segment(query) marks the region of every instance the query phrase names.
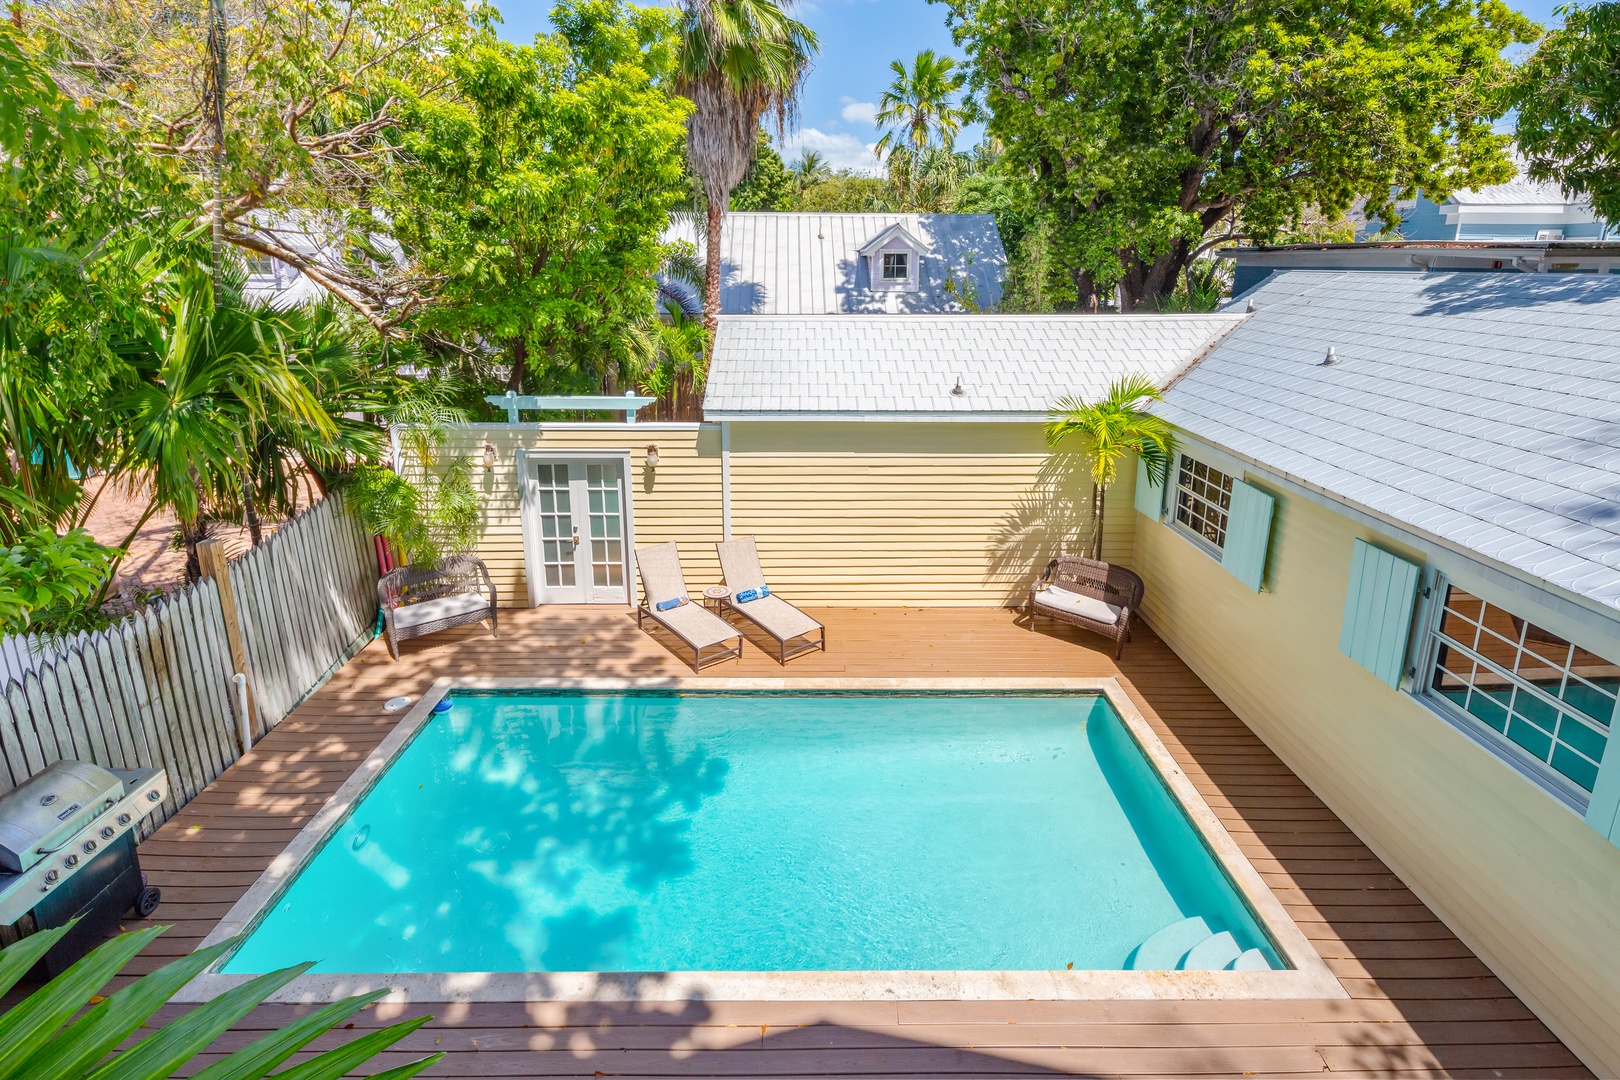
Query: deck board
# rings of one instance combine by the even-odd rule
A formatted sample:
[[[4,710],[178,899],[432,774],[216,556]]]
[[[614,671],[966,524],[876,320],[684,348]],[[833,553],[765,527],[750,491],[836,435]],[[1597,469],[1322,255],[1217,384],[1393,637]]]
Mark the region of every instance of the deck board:
[[[829,651],[792,661],[787,676],[1118,676],[1137,706],[1351,995],[1335,1001],[724,1002],[376,1006],[357,1018],[355,1031],[428,1011],[437,1017],[385,1060],[438,1051],[448,1056],[429,1076],[1041,1076],[1586,1076],[1575,1057],[1374,854],[1144,626],[1116,665],[1096,638],[1056,624],[1031,634],[1000,610],[830,609],[814,612],[828,624]],[[623,609],[556,608],[502,613],[499,638],[473,627],[406,644],[398,663],[374,643],[141,847],[142,864],[166,897],[158,918],[176,924],[129,968],[144,972],[191,949],[397,722],[380,704],[397,694],[421,695],[437,676],[673,676],[690,671]],[[300,1009],[269,1005],[253,1012],[218,1050],[286,1023]],[[706,676],[780,676],[785,670],[752,646],[742,661],[707,669]]]

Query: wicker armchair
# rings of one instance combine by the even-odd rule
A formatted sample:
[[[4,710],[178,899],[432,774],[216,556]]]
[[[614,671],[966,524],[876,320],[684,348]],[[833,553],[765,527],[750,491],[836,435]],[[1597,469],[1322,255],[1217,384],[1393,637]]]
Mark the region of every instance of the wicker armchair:
[[[497,631],[497,592],[484,561],[472,556],[454,556],[432,566],[404,566],[386,573],[378,581],[378,597],[390,654],[397,660],[399,641],[487,620],[493,636]]]
[[[1115,641],[1114,657],[1117,661],[1130,637],[1130,619],[1140,605],[1145,589],[1142,579],[1130,570],[1104,562],[1080,557],[1064,556],[1050,560],[1040,581],[1031,587],[1028,605],[1029,628],[1033,633],[1037,615],[1091,630]]]

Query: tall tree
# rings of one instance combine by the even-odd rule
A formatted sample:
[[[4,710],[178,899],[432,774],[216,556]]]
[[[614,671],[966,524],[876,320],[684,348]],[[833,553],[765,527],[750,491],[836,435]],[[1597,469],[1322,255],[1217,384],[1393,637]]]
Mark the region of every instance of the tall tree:
[[[919,156],[937,145],[948,151],[954,149],[955,138],[970,113],[962,107],[960,96],[967,80],[967,72],[958,70],[956,58],[936,55],[932,49],[918,52],[909,69],[902,60],[893,60],[890,67],[895,77],[880,99],[875,121],[886,130],[876,145],[876,152],[880,158],[904,145]]]
[[[720,306],[722,227],[731,194],[752,164],[760,121],[769,113],[779,131],[786,131],[796,114],[798,94],[818,45],[815,33],[772,0],[682,0],[677,90],[696,106],[687,124],[687,156],[703,190],[706,217],[705,326],[711,341],[717,329]]]
[[[1117,479],[1119,465],[1127,453],[1141,457],[1154,481],[1162,486],[1167,481],[1176,445],[1172,429],[1164,420],[1145,410],[1148,405],[1163,398],[1163,391],[1146,376],[1137,373],[1114,382],[1101,400],[1089,403],[1073,396],[1058,400],[1046,429],[1048,444],[1055,447],[1077,436],[1085,441],[1084,451],[1090,460],[1093,491],[1091,510],[1091,558],[1102,559],[1103,525],[1107,490]]]
[[[494,9],[477,0],[40,0],[17,7],[26,29],[59,59],[54,74],[71,96],[105,104],[138,139],[143,155],[168,160],[188,183],[193,220],[239,251],[271,256],[300,271],[386,331],[402,323],[431,295],[432,284],[393,257],[373,206],[399,149],[390,139],[408,99],[433,94],[446,85],[443,61],[462,52],[461,43],[486,25]]]
[[[1548,35],[1519,70],[1514,99],[1518,110],[1516,140],[1534,179],[1558,181],[1567,193],[1588,195],[1596,212],[1614,227],[1620,227],[1620,2],[1610,0],[1587,7],[1568,6],[1557,9],[1564,17],[1564,26]]]
[[[1509,44],[1534,40],[1539,28],[1498,0],[1311,0],[1283,5],[1256,0],[942,0],[973,65],[972,81],[990,111],[989,132],[1005,142],[1009,164],[1030,176],[1057,226],[1052,241],[1072,284],[1071,302],[1094,309],[1118,287],[1124,310],[1173,290],[1184,266],[1238,221],[1242,236],[1270,241],[1309,206],[1334,216],[1365,195],[1368,215],[1394,221],[1393,200],[1421,188],[1430,198],[1511,178],[1506,136],[1493,132],[1492,122],[1506,111],[1511,70],[1501,51]]]
[[[673,14],[606,0],[579,0],[553,9],[554,32],[521,47],[487,34],[443,62],[452,86],[402,106],[401,145],[407,153],[385,207],[406,249],[424,272],[437,278],[441,305],[424,313],[419,325],[447,344],[477,358],[496,345],[509,389],[527,393],[533,371],[543,373],[548,391],[612,392],[633,355],[626,330],[656,318],[656,275],[667,252],[659,242],[670,211],[687,190],[680,149],[689,105],[664,88],[675,58]]]

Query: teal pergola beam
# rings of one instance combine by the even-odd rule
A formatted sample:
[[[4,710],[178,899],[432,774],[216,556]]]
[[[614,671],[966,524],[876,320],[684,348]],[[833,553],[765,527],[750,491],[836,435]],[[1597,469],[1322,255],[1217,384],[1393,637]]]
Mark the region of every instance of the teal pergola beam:
[[[566,409],[624,411],[627,423],[635,423],[638,410],[656,401],[654,397],[639,396],[627,391],[623,396],[601,395],[519,395],[509,390],[505,395],[489,395],[484,399],[492,405],[507,409],[509,423],[519,423],[519,410],[543,410]]]

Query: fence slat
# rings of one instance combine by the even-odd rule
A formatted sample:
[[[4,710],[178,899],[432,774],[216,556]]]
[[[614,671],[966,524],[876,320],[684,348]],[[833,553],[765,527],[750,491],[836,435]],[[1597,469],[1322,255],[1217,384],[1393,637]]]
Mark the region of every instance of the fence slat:
[[[0,638],[0,792],[12,788],[61,758],[75,758],[115,768],[162,767],[170,776],[170,795],[141,826],[143,837],[172,815],[243,753],[232,676],[234,666],[217,582],[210,580],[182,589],[105,630],[56,638],[27,634]],[[316,688],[374,621],[376,573],[369,536],[335,496],[315,505],[224,568],[237,597],[237,627],[243,639],[244,661],[258,708],[258,731],[265,734]]]

